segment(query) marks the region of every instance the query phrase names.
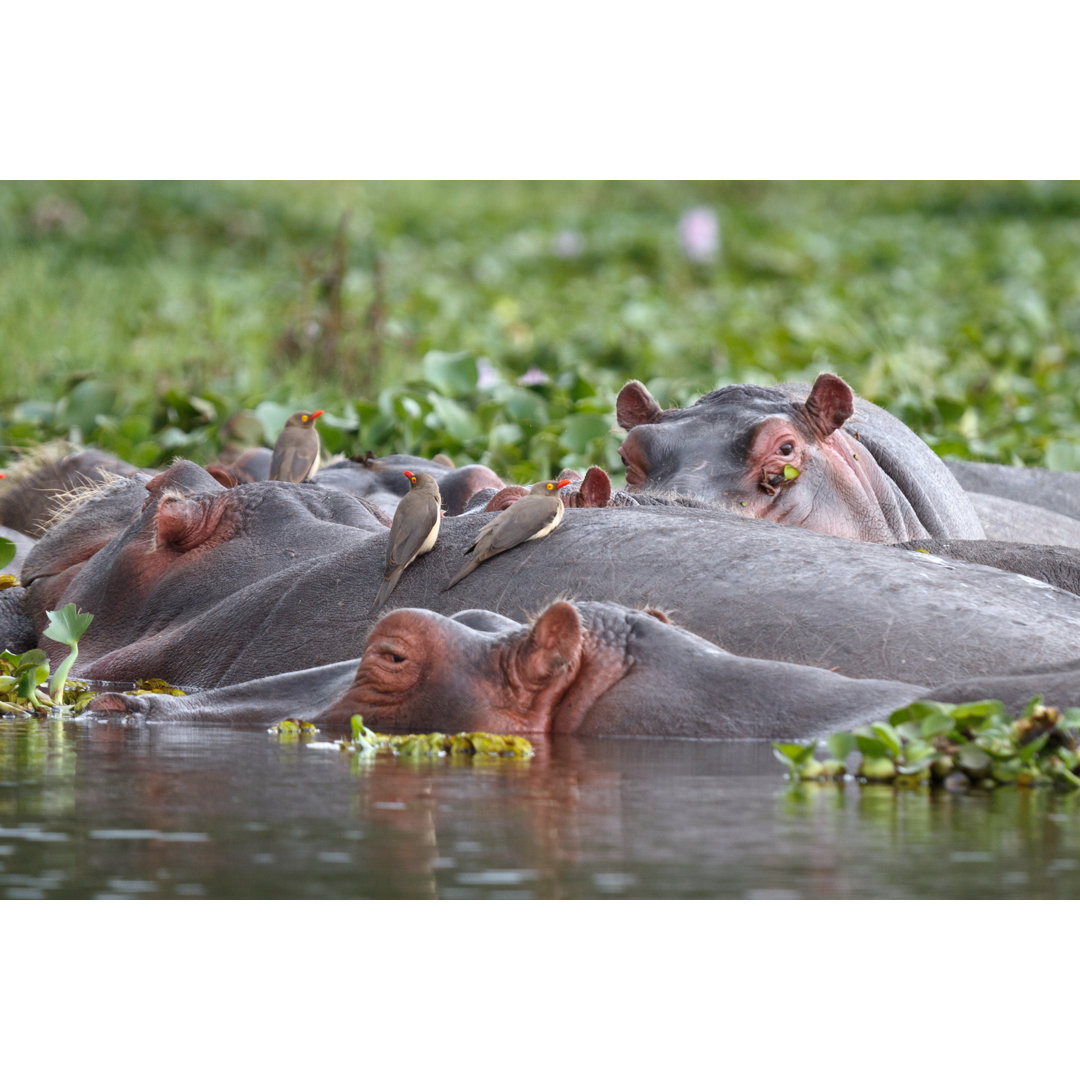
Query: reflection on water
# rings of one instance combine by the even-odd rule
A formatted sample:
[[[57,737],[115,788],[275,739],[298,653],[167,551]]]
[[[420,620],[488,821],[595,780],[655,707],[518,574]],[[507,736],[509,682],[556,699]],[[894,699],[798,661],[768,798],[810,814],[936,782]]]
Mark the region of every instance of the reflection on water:
[[[261,728],[0,719],[0,897],[577,898],[616,897],[1080,897],[1080,800],[1040,791],[1004,790],[958,796],[846,784],[789,789],[767,743],[645,740],[539,740],[534,760],[440,760],[422,763],[347,755],[328,745],[278,741]]]

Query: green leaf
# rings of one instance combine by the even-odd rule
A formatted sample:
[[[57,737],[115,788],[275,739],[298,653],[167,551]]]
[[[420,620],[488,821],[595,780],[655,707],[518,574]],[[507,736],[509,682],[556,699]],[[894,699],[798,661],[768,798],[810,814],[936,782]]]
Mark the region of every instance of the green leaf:
[[[795,467],[791,465],[785,465],[783,469],[783,475],[784,479],[791,481],[795,480],[800,475],[800,471]]]
[[[478,378],[478,369],[475,357],[469,352],[448,353],[435,350],[426,353],[421,363],[423,378],[443,394],[451,396],[468,394],[476,389]]]
[[[857,748],[855,736],[849,732],[843,732],[830,735],[826,741],[827,751],[831,757],[842,761]]]
[[[810,760],[814,752],[816,744],[812,743],[807,745],[773,742],[772,746],[776,757],[784,764],[794,766],[796,770]]]
[[[889,757],[889,750],[885,743],[876,737],[856,733],[855,736],[857,748],[866,758]]]
[[[0,537],[0,568],[6,566],[14,557],[16,553],[16,547],[13,541],[6,537]]]
[[[46,611],[49,623],[43,632],[44,636],[60,643],[72,646],[78,642],[94,618],[93,614],[85,613],[78,613],[75,603],[69,603],[57,611]]]
[[[612,428],[611,418],[606,414],[590,413],[578,413],[564,419],[562,430],[562,442],[573,453],[584,454],[588,451],[590,443],[595,439],[605,437]]]
[[[890,756],[894,757],[899,754],[901,747],[900,740],[891,725],[883,722],[878,722],[871,725],[871,729],[886,747]]]

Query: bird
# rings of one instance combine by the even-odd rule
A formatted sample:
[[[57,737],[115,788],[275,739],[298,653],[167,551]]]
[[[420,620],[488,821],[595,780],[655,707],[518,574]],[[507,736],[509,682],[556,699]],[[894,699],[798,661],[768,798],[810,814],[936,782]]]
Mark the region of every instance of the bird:
[[[289,417],[275,443],[270,468],[269,479],[300,483],[307,479],[318,469],[320,460],[320,444],[318,434],[314,426],[315,420],[323,414],[324,410],[312,412],[298,412]]]
[[[478,567],[481,563],[520,544],[546,536],[559,526],[565,509],[557,490],[570,483],[570,478],[534,484],[525,495],[510,505],[482,528],[466,552],[473,552],[472,558],[463,566],[443,590],[447,591]]]
[[[439,533],[441,517],[441,493],[435,480],[426,473],[415,474],[405,469],[404,474],[412,486],[396,507],[391,526],[386,555],[384,579],[371,610],[376,610],[388,599],[405,569],[419,556],[431,550]]]

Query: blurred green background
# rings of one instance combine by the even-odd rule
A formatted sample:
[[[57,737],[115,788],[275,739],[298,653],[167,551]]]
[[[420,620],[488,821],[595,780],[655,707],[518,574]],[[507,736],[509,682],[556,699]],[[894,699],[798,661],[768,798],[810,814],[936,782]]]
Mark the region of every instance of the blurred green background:
[[[228,442],[271,442],[290,411],[325,408],[319,430],[330,453],[448,452],[457,462],[482,461],[506,477],[531,481],[570,467],[599,463],[620,474],[613,399],[626,379],[641,378],[663,405],[685,404],[727,381],[771,383],[836,371],[864,396],[898,414],[942,454],[1063,469],[1080,469],[1080,183],[861,183],[533,182],[498,183],[11,182],[0,184],[0,465],[26,446],[59,437],[101,446],[138,465],[156,465],[179,454],[206,463]]]

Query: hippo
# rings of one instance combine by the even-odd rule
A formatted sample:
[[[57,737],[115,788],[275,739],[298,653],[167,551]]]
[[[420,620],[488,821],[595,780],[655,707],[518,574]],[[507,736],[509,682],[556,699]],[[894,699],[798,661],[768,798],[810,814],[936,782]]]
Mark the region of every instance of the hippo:
[[[988,495],[1042,508],[1080,521],[1080,473],[1056,471],[1033,467],[1019,467],[947,458],[945,464],[967,492]]]
[[[481,607],[518,620],[558,599],[606,601],[666,611],[680,626],[739,656],[835,669],[844,675],[930,685],[1016,669],[1021,657],[1080,657],[1080,597],[1026,577],[958,560],[837,538],[710,509],[657,505],[625,511],[569,508],[555,533],[485,563],[449,592],[443,592],[488,514],[445,518],[436,546],[403,575],[390,603],[446,613]],[[76,675],[104,679],[164,678],[174,683],[208,688],[357,657],[375,619],[369,610],[383,577],[387,533],[378,523],[359,521],[359,503],[315,485],[268,482],[189,496],[153,494],[123,532],[80,564],[38,558],[38,551],[62,552],[66,530],[81,531],[77,511],[36,546],[23,569],[27,610],[40,634],[47,610],[71,601],[96,617],[81,643]],[[44,638],[40,643],[56,662],[65,650]],[[84,508],[88,515],[100,512],[101,500]]]
[[[627,487],[645,491],[675,491],[716,500],[747,517],[762,518],[850,539],[894,543],[926,537],[980,539],[985,535],[978,517],[960,485],[934,452],[897,418],[856,396],[843,380],[825,372],[812,385],[788,384],[769,388],[747,385],[730,386],[708,393],[690,407],[663,410],[639,381],[628,382],[617,396],[617,419],[628,434],[619,451],[626,466]]]
[[[886,680],[852,679],[817,668],[737,657],[670,623],[661,613],[636,611],[617,604],[556,601],[528,626],[486,611],[468,611],[449,617],[419,609],[397,609],[374,625],[361,658],[181,697],[108,693],[95,698],[90,707],[94,713],[122,712],[148,719],[204,719],[265,724],[286,718],[311,719],[327,730],[347,730],[351,716],[361,713],[368,728],[386,732],[483,730],[496,733],[549,735],[790,738],[811,737],[879,719],[916,698],[921,688]]]
[[[1018,714],[1036,693],[1061,709],[1080,701],[1080,662],[1012,675],[992,675],[933,688],[895,681],[849,678],[821,668],[735,656],[672,624],[661,612],[633,610],[613,603],[556,601],[528,625],[488,611],[468,610],[449,617],[421,609],[396,609],[373,626],[361,657],[183,696],[100,694],[89,705],[92,714],[117,714],[156,721],[187,720],[267,725],[287,718],[312,721],[328,732],[347,731],[352,717],[360,714],[368,728],[386,733],[477,730],[508,734],[632,737],[807,739],[888,718],[892,712],[922,698],[953,703],[994,698]]]
[[[49,523],[69,494],[98,487],[117,476],[131,477],[137,474],[139,470],[111,454],[94,449],[76,451],[48,460],[49,448],[45,448],[40,454],[31,455],[13,469],[7,469],[7,479],[0,487],[0,524],[32,538],[38,538],[44,534]]]
[[[378,506],[391,518],[398,503],[411,488],[405,476],[405,470],[431,475],[439,487],[444,512],[448,517],[461,514],[474,494],[481,490],[503,488],[503,482],[489,467],[477,464],[454,467],[451,460],[440,454],[433,460],[396,453],[379,459],[369,456],[338,461],[320,469],[314,478],[316,483],[361,496]]]

